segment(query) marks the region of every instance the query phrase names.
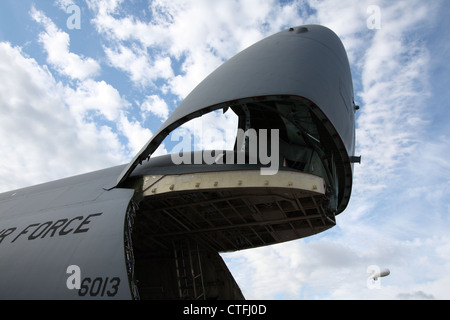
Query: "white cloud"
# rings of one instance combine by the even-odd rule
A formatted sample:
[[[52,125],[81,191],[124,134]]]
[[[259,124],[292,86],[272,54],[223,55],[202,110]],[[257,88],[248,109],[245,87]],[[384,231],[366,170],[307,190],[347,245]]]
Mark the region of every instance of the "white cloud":
[[[169,114],[169,108],[167,104],[163,99],[156,95],[149,95],[141,105],[141,110],[152,113],[164,121],[168,118]]]
[[[122,98],[117,90],[104,81],[97,82],[89,79],[82,82],[74,89],[67,87],[65,92],[66,96],[66,102],[75,116],[79,119],[83,119],[88,111],[95,111],[101,114],[109,121],[115,121],[119,118],[121,110],[129,107],[130,105],[126,100]]]
[[[150,57],[146,50],[135,46],[130,47],[122,45],[119,45],[115,48],[104,47],[105,53],[111,65],[129,74],[130,79],[137,85],[144,87],[152,85],[155,80],[159,78],[169,78],[173,76],[170,57]]]
[[[94,76],[98,74],[100,70],[100,66],[96,61],[91,58],[86,58],[69,51],[70,41],[69,35],[57,28],[57,26],[41,11],[39,11],[33,6],[30,13],[34,20],[42,25],[46,30],[39,35],[39,40],[43,45],[47,53],[47,61],[61,74],[69,77],[73,79],[83,80]]]
[[[405,197],[411,189],[402,191],[413,178],[404,179],[404,166],[416,167],[411,157],[418,152],[422,133],[428,124],[423,115],[423,106],[428,93],[427,68],[430,62],[429,53],[423,42],[415,40],[409,35],[433,15],[434,5],[426,5],[418,1],[396,2],[379,1],[382,22],[380,30],[367,30],[369,1],[308,1],[310,8],[302,2],[293,2],[283,6],[271,1],[220,2],[200,1],[194,3],[182,0],[169,2],[155,1],[151,4],[152,18],[149,22],[118,14],[118,5],[114,14],[99,11],[95,22],[98,30],[120,45],[129,42],[144,52],[157,52],[181,63],[178,73],[158,76],[165,81],[164,89],[182,98],[226,59],[267,35],[279,31],[282,27],[310,23],[321,23],[331,28],[340,36],[347,50],[355,75],[356,100],[362,107],[358,113],[357,152],[363,156],[363,163],[355,166],[353,196],[348,209],[338,219],[336,230],[302,241],[227,255],[229,265],[248,298],[269,299],[281,295],[285,298],[397,298],[420,292],[425,296],[446,297],[438,283],[438,279],[446,279],[441,269],[420,284],[412,285],[414,270],[431,266],[436,256],[428,254],[431,247],[441,239],[426,240],[426,233],[438,219],[430,221],[426,231],[416,233],[419,240],[410,244],[405,236],[420,225],[420,213],[411,206],[406,206],[396,197]],[[194,137],[197,148],[224,148],[209,138],[223,135],[225,128],[216,128],[210,124],[228,123],[233,128],[232,119],[217,121],[217,114],[211,113],[207,118],[192,121],[181,128]],[[366,269],[373,263],[393,268],[391,277],[384,280],[383,290],[368,290]],[[149,84],[157,78],[136,77],[134,81]],[[411,263],[416,254],[424,256],[421,263]],[[122,64],[132,77],[132,64]],[[448,210],[448,206],[440,206],[437,210]],[[424,188],[417,188],[416,193],[423,193]],[[378,202],[379,197],[390,203]],[[442,193],[438,199],[443,199],[447,193]],[[308,16],[304,10],[315,12]],[[431,200],[419,207],[432,204]]]
[[[148,86],[160,78],[166,82],[163,88],[183,99],[192,89],[225,60],[267,35],[280,30],[281,27],[301,24],[297,11],[302,2],[298,1],[291,4],[281,5],[274,0],[260,1],[196,1],[178,0],[169,2],[161,1],[150,2],[151,20],[145,21],[126,15],[121,17],[119,8],[126,5],[125,1],[120,3],[102,0],[92,1],[88,5],[96,14],[93,22],[99,32],[116,46],[106,47],[105,51],[112,65],[128,73],[133,82]],[[181,63],[179,75],[171,72],[169,60]]]
[[[2,156],[0,164],[0,174],[3,180],[1,187],[4,191],[106,167],[124,162],[123,151],[116,134],[109,128],[104,126],[98,127],[91,123],[77,122],[67,104],[65,88],[55,80],[49,71],[44,67],[39,66],[34,59],[25,57],[20,48],[14,47],[3,41],[0,45],[0,80],[0,111],[2,115],[0,119],[0,152]]]
[[[98,10],[100,16],[102,16],[106,14],[111,14],[115,12],[118,7],[124,0],[86,0],[87,4],[90,8]]]
[[[353,61],[358,58],[361,46],[367,45],[366,38],[364,35],[367,28],[366,19],[368,18],[367,9],[372,2],[367,0],[363,1],[357,1],[349,0],[332,2],[332,1],[315,1],[308,1],[314,10],[316,10],[315,20],[309,17],[311,23],[320,23],[337,33],[343,42],[350,60]]]
[[[119,91],[105,81],[94,81],[91,77],[95,76],[100,70],[100,64],[91,58],[84,58],[69,51],[70,38],[68,34],[58,29],[54,23],[42,12],[32,7],[31,16],[37,22],[43,25],[46,31],[39,35],[39,40],[48,54],[47,61],[60,73],[79,80],[71,85],[64,86],[62,99],[71,113],[73,119],[82,130],[77,133],[80,138],[89,140],[92,148],[102,139],[96,138],[86,138],[93,134],[106,138],[115,143],[115,148],[121,149],[120,155],[133,156],[151,136],[151,131],[142,127],[140,123],[128,120],[123,111],[130,108],[131,104],[121,96]],[[130,73],[133,80],[140,84],[152,81],[161,75],[171,76],[170,58],[155,59],[150,66],[148,54],[136,47],[130,48],[121,45],[116,51],[108,48],[104,49],[107,56],[115,66]],[[101,6],[99,10],[103,12],[112,13],[119,2],[110,1]],[[128,151],[119,143],[119,134],[128,139]],[[99,116],[113,123],[106,126],[97,121]],[[61,7],[69,3],[65,1],[55,3]]]
[[[182,143],[190,140],[193,150],[233,150],[235,139],[237,132],[237,124],[238,118],[235,113],[230,110],[223,114],[221,109],[216,111],[206,114],[200,117],[187,122],[174,131],[174,135],[170,139],[174,139],[178,150],[178,141]],[[191,151],[189,150],[185,150],[183,147],[183,151]]]
[[[424,298],[449,299],[444,285],[449,281],[448,270],[449,258],[442,254],[447,248],[446,231],[441,226],[448,225],[448,200],[448,184],[443,177],[448,176],[448,169],[438,154],[448,154],[442,143],[442,138],[430,145],[423,135],[429,127],[424,108],[429,97],[429,74],[430,55],[425,42],[417,38],[418,26],[429,23],[428,17],[434,16],[435,6],[418,1],[398,2],[379,2],[382,18],[382,29],[370,31],[366,26],[366,3],[347,1],[310,1],[311,6],[316,10],[315,18],[310,16],[309,22],[324,23],[342,37],[354,69],[357,89],[355,100],[360,99],[361,108],[358,112],[357,153],[363,156],[362,165],[355,165],[353,192],[349,207],[338,218],[337,227],[320,235],[308,239],[261,249],[259,254],[253,250],[226,255],[231,269],[247,291],[247,298],[273,298],[290,291],[282,298],[339,299],[383,299]],[[382,290],[369,290],[366,285],[366,268],[373,264],[391,268],[391,276],[382,280]],[[287,284],[297,283],[293,289],[280,289],[280,282]],[[274,272],[275,268],[281,273],[291,274],[285,279]],[[297,259],[298,265],[292,262],[292,255]],[[429,171],[437,173],[425,177]]]
[[[447,288],[450,278],[447,271],[450,264],[450,258],[446,254],[449,248],[438,243],[448,243],[448,237],[434,237],[425,240],[417,239],[413,241],[389,241],[380,233],[378,241],[373,243],[364,242],[360,247],[349,239],[322,237],[318,239],[300,240],[284,244],[232,253],[222,254],[245,295],[249,299],[350,299],[358,300],[371,299],[403,299],[420,298],[449,299],[449,294]],[[378,281],[379,289],[368,286],[368,267],[373,265],[390,269],[391,275]]]
[[[244,295],[250,299],[272,299],[276,297],[286,299],[315,298],[312,296],[304,297],[306,285],[313,288],[325,287],[334,288],[338,282],[350,276],[352,266],[360,263],[361,258],[352,249],[340,244],[323,241],[308,243],[301,240],[285,244],[243,251],[231,254],[223,254],[238,282],[244,286]],[[365,284],[364,269],[362,273],[363,285]]]
[[[446,228],[449,222],[449,165],[444,156],[449,154],[448,130],[430,127],[424,108],[429,106],[429,65],[442,63],[442,55],[429,51],[426,40],[420,38],[425,28],[433,28],[436,7],[444,2],[398,1],[293,1],[282,5],[275,1],[157,1],[149,3],[151,21],[123,13],[128,3],[121,0],[88,0],[87,4],[94,14],[93,22],[101,38],[106,56],[112,66],[126,73],[138,89],[145,90],[145,97],[131,99],[142,101],[143,119],[151,113],[163,120],[168,117],[169,106],[155,93],[156,83],[160,90],[183,98],[206,76],[224,61],[254,42],[285,27],[307,23],[322,23],[334,30],[342,39],[347,49],[354,73],[356,101],[362,108],[358,111],[357,152],[363,156],[362,165],[355,165],[353,194],[349,207],[338,218],[338,225],[326,233],[299,241],[226,255],[228,264],[247,298],[271,299],[275,297],[295,299],[304,298],[368,299],[449,298],[449,240]],[[46,51],[50,70],[8,43],[0,43],[0,141],[2,189],[6,190],[125,162],[145,144],[153,133],[129,113],[130,105],[118,90],[105,81],[93,81],[100,70],[99,62],[71,52],[69,35],[58,28],[44,13],[33,8],[31,12],[33,19],[45,28],[38,39]],[[182,126],[204,148],[223,148],[213,140],[197,140],[205,136],[223,136],[227,129],[236,127],[234,118],[228,114],[221,118],[216,112]],[[391,268],[391,275],[382,280],[382,290],[368,290],[366,268],[372,264]],[[380,30],[367,30],[367,7],[372,4],[380,5],[382,25]],[[52,69],[75,80],[68,86],[56,81],[51,73]],[[116,126],[93,122],[92,115],[102,117]],[[71,0],[57,0],[56,5],[66,6]],[[167,152],[163,144],[154,155]]]
[[[128,141],[128,146],[131,150],[132,155],[137,154],[152,136],[152,132],[148,128],[143,128],[139,122],[135,121],[129,121],[125,115],[121,115],[118,124],[119,130],[127,137]]]
[[[68,7],[75,4],[74,0],[56,0],[55,3],[55,5],[59,7],[61,9],[65,11]]]
[[[388,175],[391,182],[398,169],[417,149],[418,144],[426,124],[424,116],[424,106],[429,94],[429,88],[427,74],[430,61],[429,53],[424,44],[416,40],[406,40],[405,35],[426,19],[430,13],[423,9],[427,8],[432,12],[432,7],[419,2],[401,2],[403,8],[399,8],[400,3],[390,6],[386,5],[382,7],[383,27],[377,31],[362,61],[362,80],[363,90],[359,95],[362,100],[362,108],[359,113],[357,136],[359,152],[363,153],[365,160],[361,166],[357,179],[360,183],[365,180],[371,185],[380,183],[385,184]],[[407,14],[408,18],[401,18]]]
[[[91,58],[84,58],[71,52],[69,48],[70,39],[68,34],[59,30],[53,22],[42,12],[32,7],[31,12],[32,18],[44,27],[46,31],[39,34],[39,40],[48,55],[47,60],[56,71],[78,81],[65,84],[57,81],[47,67],[42,67],[33,59],[25,57],[20,48],[14,48],[8,43],[1,43],[0,54],[2,75],[9,78],[1,80],[0,93],[0,109],[4,116],[0,120],[0,136],[8,138],[1,139],[0,150],[4,155],[0,165],[0,174],[3,179],[2,190],[7,190],[56,179],[63,177],[125,163],[131,159],[151,137],[152,132],[136,120],[129,120],[125,111],[130,109],[131,105],[115,88],[105,81],[96,81],[91,78],[99,71],[100,65]],[[146,112],[152,112],[163,119],[168,117],[168,106],[156,96],[149,96]],[[170,65],[170,59],[155,60],[151,70],[145,66],[141,71],[159,72]],[[163,145],[157,150],[157,154],[167,153]],[[65,2],[56,3],[62,6]],[[153,75],[145,75],[153,79]],[[22,172],[30,172],[25,176]]]

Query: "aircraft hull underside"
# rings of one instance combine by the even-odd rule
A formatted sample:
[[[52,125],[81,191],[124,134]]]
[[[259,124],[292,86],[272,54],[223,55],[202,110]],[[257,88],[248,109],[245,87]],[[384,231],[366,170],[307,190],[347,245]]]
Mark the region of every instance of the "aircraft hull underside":
[[[306,237],[323,231],[335,225],[335,216],[326,211],[327,203],[324,180],[320,177],[293,171],[281,171],[275,176],[261,176],[258,170],[194,173],[179,175],[151,175],[142,177],[142,195],[144,199],[139,204],[139,212],[134,233],[136,246],[140,244],[145,248],[157,247],[176,238],[188,237],[201,242],[206,246],[220,252],[225,252],[258,247]]]

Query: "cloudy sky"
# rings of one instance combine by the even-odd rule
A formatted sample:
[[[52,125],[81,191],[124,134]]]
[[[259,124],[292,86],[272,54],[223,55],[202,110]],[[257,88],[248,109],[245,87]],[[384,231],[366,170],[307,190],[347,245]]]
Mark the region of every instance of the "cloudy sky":
[[[247,299],[450,299],[450,143],[449,109],[450,61],[450,2],[445,0],[420,1],[346,0],[169,0],[57,0],[51,1],[1,0],[0,9],[0,192],[87,172],[129,162],[187,94],[214,69],[238,52],[265,37],[292,26],[311,23],[325,25],[337,33],[346,47],[351,65],[355,91],[355,100],[361,107],[357,114],[357,154],[362,156],[362,163],[355,166],[354,183],[351,201],[347,210],[338,217],[338,225],[325,233],[289,243],[223,255]],[[210,114],[202,125],[219,124],[215,130],[223,132],[236,121],[233,117]],[[390,268],[391,274],[374,284],[367,281],[371,267]],[[159,153],[170,151],[170,140],[160,147]],[[185,130],[195,130],[187,124]]]

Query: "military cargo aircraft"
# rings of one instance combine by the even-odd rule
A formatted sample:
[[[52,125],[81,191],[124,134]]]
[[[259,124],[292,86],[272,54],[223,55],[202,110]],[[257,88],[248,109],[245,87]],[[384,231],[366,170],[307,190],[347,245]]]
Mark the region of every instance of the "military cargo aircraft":
[[[0,194],[0,299],[245,299],[219,253],[260,247],[307,237],[327,230],[336,225],[336,216],[345,210],[352,193],[353,163],[361,159],[355,156],[355,107],[351,71],[344,46],[336,34],[327,28],[319,25],[305,25],[287,29],[264,39],[231,58],[211,74],[190,93],[130,163],[90,173]],[[168,135],[188,121],[218,110],[235,113],[238,118],[234,150],[213,150],[185,151],[157,157],[152,155]]]

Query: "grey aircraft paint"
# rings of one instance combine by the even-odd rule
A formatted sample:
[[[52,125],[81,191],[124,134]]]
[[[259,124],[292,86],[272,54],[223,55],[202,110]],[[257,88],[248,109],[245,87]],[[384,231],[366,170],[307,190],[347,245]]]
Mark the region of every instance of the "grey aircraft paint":
[[[335,225],[334,216],[346,208],[351,194],[355,140],[355,123],[352,79],[346,52],[339,38],[329,29],[316,25],[306,25],[288,29],[262,40],[229,60],[210,75],[192,91],[145,146],[129,164],[44,184],[0,194],[0,298],[5,299],[112,299],[135,299],[142,297],[183,297],[179,272],[179,253],[191,243],[199,243],[203,249],[195,251],[205,264],[205,277],[225,283],[225,288],[203,288],[197,296],[242,299],[242,294],[217,254],[220,250],[236,250],[291,240],[323,231]],[[284,187],[266,187],[271,183],[282,181],[263,179],[251,173],[260,165],[174,166],[167,157],[150,157],[168,134],[187,121],[218,109],[231,109],[239,116],[241,129],[249,123],[283,130],[284,147],[279,151],[284,164],[280,171],[288,184]],[[176,205],[163,215],[176,219],[165,227],[159,238],[141,237],[143,230],[152,230],[153,213],[166,209],[152,207],[177,188],[179,179],[190,176],[205,179],[185,188],[202,189],[174,192],[180,202],[185,194],[194,199],[197,191],[204,197],[199,207],[191,203],[192,215],[207,204],[224,213],[216,199],[205,200],[210,191],[226,182],[230,185],[214,192],[222,196],[233,189],[222,172],[245,172],[252,179],[253,187],[245,188],[245,181],[238,181],[243,199],[236,194],[223,199],[241,219],[235,231],[231,218],[207,225],[193,216],[184,222],[183,215],[175,216]],[[148,282],[148,288],[138,288],[134,267],[136,253],[136,265],[150,263],[149,256],[155,257],[153,246],[168,248],[160,258],[160,270],[176,264],[177,275],[169,275],[160,283],[146,274],[136,275]],[[80,268],[81,289],[71,289],[68,283],[72,275],[67,269],[74,265]],[[264,198],[271,192],[280,212],[264,211],[266,206],[259,205],[262,189]],[[170,178],[176,181],[160,194],[161,187],[155,187],[160,180],[155,180],[152,188],[145,186],[152,179]],[[312,180],[311,186],[297,186],[294,178]],[[295,198],[285,199],[281,192],[297,192]],[[212,187],[203,184],[215,174],[217,178]],[[179,289],[179,293],[172,294],[164,281]],[[249,209],[246,217],[237,208]],[[214,265],[213,272],[207,275],[207,267]],[[239,201],[248,202],[245,208]],[[173,243],[174,253],[168,249]],[[139,227],[138,223],[151,224]],[[208,233],[211,238],[201,238]],[[165,220],[158,220],[162,227]],[[273,117],[276,124],[269,123]]]
[[[350,68],[346,52],[339,38],[330,29],[317,25],[307,25],[286,30],[262,40],[227,61],[202,82],[190,93],[127,167],[118,179],[119,184],[130,174],[137,165],[152,154],[167,135],[183,123],[211,111],[239,104],[239,100],[269,96],[288,96],[307,99],[317,106],[331,125],[330,129],[338,135],[336,143],[342,151],[345,162],[350,163],[349,159],[355,152],[355,131],[353,86]]]
[[[128,207],[135,190],[124,189],[104,190],[103,186],[120,171],[115,168],[6,193],[0,195],[0,299],[71,299],[80,298],[77,290],[69,290],[66,284],[68,277],[67,268],[72,265],[80,266],[82,280],[89,278],[95,282],[95,288],[91,288],[92,283],[85,281],[88,293],[92,289],[95,294],[90,297],[105,298],[131,299],[131,296],[124,256],[124,222]]]

